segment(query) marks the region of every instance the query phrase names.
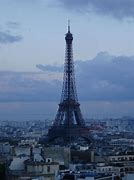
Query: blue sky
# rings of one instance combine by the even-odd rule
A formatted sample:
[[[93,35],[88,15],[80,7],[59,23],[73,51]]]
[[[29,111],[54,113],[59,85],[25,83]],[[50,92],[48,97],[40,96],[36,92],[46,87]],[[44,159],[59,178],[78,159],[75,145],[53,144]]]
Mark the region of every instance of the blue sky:
[[[15,41],[7,43],[0,42],[0,51],[1,55],[0,60],[0,70],[31,71],[37,71],[36,64],[60,64],[64,62],[64,34],[66,33],[67,25],[67,19],[71,19],[71,28],[74,35],[74,59],[86,60],[90,59],[96,56],[97,52],[106,51],[114,55],[133,55],[134,40],[133,38],[134,27],[133,18],[133,14],[128,15],[127,10],[123,10],[122,4],[127,0],[122,1],[118,0],[116,1],[121,3],[120,8],[121,8],[122,16],[117,18],[115,15],[118,10],[113,10],[109,8],[108,12],[103,14],[102,12],[98,13],[98,11],[93,9],[90,13],[87,9],[89,1],[92,5],[92,0],[78,0],[70,1],[62,0],[64,1],[56,0],[0,0],[0,32],[9,32],[11,35],[21,37]],[[105,9],[108,5],[105,0],[103,0],[101,5],[105,5],[102,11],[106,11]],[[113,9],[118,4],[113,1],[112,6]],[[129,0],[127,4],[129,8],[131,5]],[[112,0],[107,0],[110,2]],[[95,1],[97,5],[97,1]]]
[[[1,117],[5,118],[13,117],[17,117],[21,114],[27,114],[26,106],[29,110],[28,112],[33,119],[32,111],[38,110],[35,114],[47,114],[50,109],[49,117],[51,113],[53,118],[60,98],[62,83],[65,43],[64,37],[67,30],[67,20],[71,19],[71,30],[74,36],[74,40],[73,44],[76,73],[76,78],[78,90],[78,96],[81,102],[83,101],[82,108],[85,115],[92,117],[104,117],[128,115],[134,116],[133,110],[134,106],[134,86],[132,82],[134,82],[134,74],[133,70],[134,64],[134,1],[132,0],[56,0],[0,0],[0,88],[0,104],[1,108],[0,113]],[[50,103],[48,107],[46,105],[47,101]],[[42,105],[46,108],[43,112]],[[12,115],[17,112],[16,116]],[[28,114],[27,118],[31,117]]]

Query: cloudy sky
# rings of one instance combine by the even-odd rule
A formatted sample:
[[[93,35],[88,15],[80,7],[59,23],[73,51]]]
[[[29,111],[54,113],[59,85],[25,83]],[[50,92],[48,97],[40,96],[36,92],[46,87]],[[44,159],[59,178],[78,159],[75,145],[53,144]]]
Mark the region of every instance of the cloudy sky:
[[[81,103],[82,110],[85,117],[103,117],[134,116],[134,70],[134,40],[133,36],[134,32],[134,0],[43,0],[0,0],[0,107],[0,111],[1,119],[16,118],[21,117],[25,119],[35,118],[53,117],[56,111],[58,102],[60,98],[62,83],[65,43],[64,36],[67,30],[67,20],[71,19],[71,30],[74,36],[74,55],[78,96]],[[36,115],[33,115],[33,110]]]

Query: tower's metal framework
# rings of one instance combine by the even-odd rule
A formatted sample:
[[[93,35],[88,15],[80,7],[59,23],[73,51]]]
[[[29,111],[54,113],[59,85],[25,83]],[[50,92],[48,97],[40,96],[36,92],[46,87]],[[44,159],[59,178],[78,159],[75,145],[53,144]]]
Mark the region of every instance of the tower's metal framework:
[[[49,129],[48,134],[48,139],[51,140],[52,140],[59,137],[65,139],[63,140],[79,137],[88,138],[88,129],[85,124],[80,108],[80,105],[78,101],[75,83],[74,67],[73,54],[73,50],[72,46],[73,36],[71,32],[70,31],[70,23],[68,23],[68,32],[67,32],[65,37],[66,45],[65,55],[64,74],[63,83],[61,99],[57,113],[53,124],[51,128]]]

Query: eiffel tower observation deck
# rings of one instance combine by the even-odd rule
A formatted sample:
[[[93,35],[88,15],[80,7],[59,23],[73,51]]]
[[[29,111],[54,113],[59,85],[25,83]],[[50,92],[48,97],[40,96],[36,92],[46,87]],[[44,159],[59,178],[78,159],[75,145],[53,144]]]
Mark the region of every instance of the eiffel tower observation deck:
[[[87,128],[81,112],[80,105],[78,101],[76,88],[75,81],[74,67],[73,54],[72,41],[73,43],[73,36],[71,32],[70,31],[70,22],[68,22],[68,31],[65,36],[66,45],[65,54],[64,74],[63,80],[63,84],[61,98],[56,116],[53,124],[49,130],[48,133],[48,141],[52,141],[58,138],[62,138],[65,142],[71,141],[75,139],[80,137],[89,140],[89,132],[88,128]]]

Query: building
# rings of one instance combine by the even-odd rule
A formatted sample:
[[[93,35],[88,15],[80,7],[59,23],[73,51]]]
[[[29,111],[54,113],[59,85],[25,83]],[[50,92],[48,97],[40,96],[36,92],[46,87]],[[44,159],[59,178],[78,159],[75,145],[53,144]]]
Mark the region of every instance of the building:
[[[55,176],[59,169],[59,163],[52,160],[52,158],[44,158],[42,154],[41,153],[37,153],[37,151],[33,152],[32,147],[30,151],[30,156],[25,154],[19,154],[18,156],[14,156],[11,162],[7,171],[7,179],[10,180],[31,179],[48,180],[55,180]]]

